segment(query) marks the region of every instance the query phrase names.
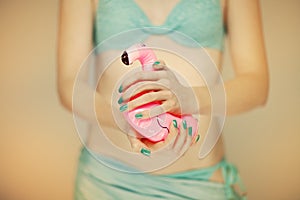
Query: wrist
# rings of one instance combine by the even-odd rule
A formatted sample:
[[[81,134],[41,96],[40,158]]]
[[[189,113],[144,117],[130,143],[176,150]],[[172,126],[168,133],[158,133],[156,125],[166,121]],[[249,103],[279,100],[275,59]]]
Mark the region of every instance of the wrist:
[[[197,113],[200,113],[202,115],[206,115],[210,114],[211,110],[211,99],[209,91],[207,87],[203,86],[204,87],[193,87],[194,95],[195,95],[198,102],[198,109],[199,109]]]
[[[198,114],[199,112],[199,105],[198,100],[193,88],[192,87],[182,86],[180,90],[176,93],[177,101],[179,102],[180,110],[180,114]]]

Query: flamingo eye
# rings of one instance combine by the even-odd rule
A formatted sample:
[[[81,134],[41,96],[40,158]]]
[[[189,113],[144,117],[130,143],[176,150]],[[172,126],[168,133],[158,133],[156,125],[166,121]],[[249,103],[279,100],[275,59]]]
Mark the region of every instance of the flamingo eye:
[[[124,51],[121,57],[122,62],[126,65],[129,65],[129,61],[128,54],[126,51]]]

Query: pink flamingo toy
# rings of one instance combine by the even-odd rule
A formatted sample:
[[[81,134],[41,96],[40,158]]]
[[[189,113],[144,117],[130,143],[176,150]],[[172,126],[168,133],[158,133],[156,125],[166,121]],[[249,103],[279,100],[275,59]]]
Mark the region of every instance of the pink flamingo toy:
[[[150,109],[155,106],[158,106],[162,103],[158,102],[152,102],[141,106],[133,110],[123,112],[124,116],[130,125],[136,130],[140,137],[145,138],[155,143],[161,141],[165,140],[169,132],[169,127],[173,120],[176,120],[181,125],[184,119],[188,127],[191,127],[193,131],[191,136],[195,136],[198,130],[198,121],[191,115],[184,115],[178,116],[167,112],[151,118],[143,119],[138,119],[134,116],[142,111]],[[147,47],[143,44],[136,44],[124,51],[121,57],[122,62],[126,65],[130,65],[137,60],[140,62],[144,71],[154,71],[153,65],[157,59],[155,54],[153,50]],[[130,100],[134,99],[146,93],[145,92],[136,95],[130,98]]]

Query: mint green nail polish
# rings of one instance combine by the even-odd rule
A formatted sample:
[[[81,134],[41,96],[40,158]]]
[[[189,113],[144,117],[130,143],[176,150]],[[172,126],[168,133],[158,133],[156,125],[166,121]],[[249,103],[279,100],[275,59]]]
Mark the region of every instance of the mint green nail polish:
[[[122,96],[121,96],[118,101],[118,105],[119,104],[123,103],[123,99]]]
[[[146,156],[150,156],[151,155],[151,151],[147,149],[143,148],[142,148],[140,152],[144,155]]]
[[[177,121],[175,120],[171,121],[173,122],[173,126],[176,128],[178,128]]]
[[[137,113],[135,116],[135,118],[140,119],[143,117],[142,113]]]
[[[198,134],[195,142],[198,142],[200,138],[200,134]]]
[[[189,136],[192,136],[192,127],[190,127],[189,126],[188,131]]]
[[[153,63],[155,64],[153,65],[156,65],[161,64],[159,63],[161,62],[157,61]]]
[[[187,129],[187,125],[186,120],[183,120],[182,125],[183,123],[183,128],[186,129]]]
[[[129,105],[125,104],[120,107],[120,111],[122,112],[126,110],[127,110],[128,106]]]
[[[120,94],[123,90],[123,86],[121,85],[118,90]]]

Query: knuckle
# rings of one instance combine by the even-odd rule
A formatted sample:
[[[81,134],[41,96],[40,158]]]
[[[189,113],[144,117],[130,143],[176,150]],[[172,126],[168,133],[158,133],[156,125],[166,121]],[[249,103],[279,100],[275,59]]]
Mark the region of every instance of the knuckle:
[[[166,90],[166,95],[167,99],[172,99],[174,95],[172,91],[168,90]]]
[[[148,91],[153,90],[153,86],[150,84],[145,84],[143,90]]]
[[[129,100],[127,99],[129,98],[128,91],[127,91],[125,92],[124,92],[122,97],[123,99],[123,101]]]
[[[156,106],[150,110],[149,115],[152,117],[160,115],[160,114],[165,112],[165,111],[162,106]]]
[[[131,85],[130,89],[130,93],[133,94],[138,93],[141,89],[143,87],[143,83],[142,82],[138,82],[133,85]]]
[[[144,75],[144,72],[142,71],[138,71],[140,72],[137,72],[136,76],[135,76],[137,80],[142,79],[143,79]]]
[[[149,92],[151,93],[147,93],[146,96],[145,94],[146,100],[150,102],[151,101],[157,100],[157,95],[153,92]]]
[[[168,74],[166,70],[164,70],[160,71],[161,78],[162,77],[168,77]]]
[[[131,96],[135,95],[134,94],[134,91],[131,87],[129,90],[124,93],[123,98],[125,100],[129,100]]]
[[[171,81],[168,79],[163,79],[161,82],[163,86],[166,86],[164,87],[169,88],[171,84]]]
[[[137,85],[137,86],[140,91],[145,90],[145,88],[149,88],[151,86],[146,82],[148,81],[142,81],[144,82],[139,82]]]
[[[166,65],[166,64],[164,60],[159,60],[159,61],[161,65]]]
[[[171,107],[171,108],[176,106],[176,101],[174,100],[170,100],[169,106]]]
[[[167,112],[171,110],[172,106],[170,103],[170,101],[166,102],[165,102],[163,106],[165,112]]]
[[[125,79],[127,80],[124,80],[122,84],[121,84],[123,88],[122,90],[123,92],[126,87],[127,89],[127,87],[130,83],[130,79]]]

